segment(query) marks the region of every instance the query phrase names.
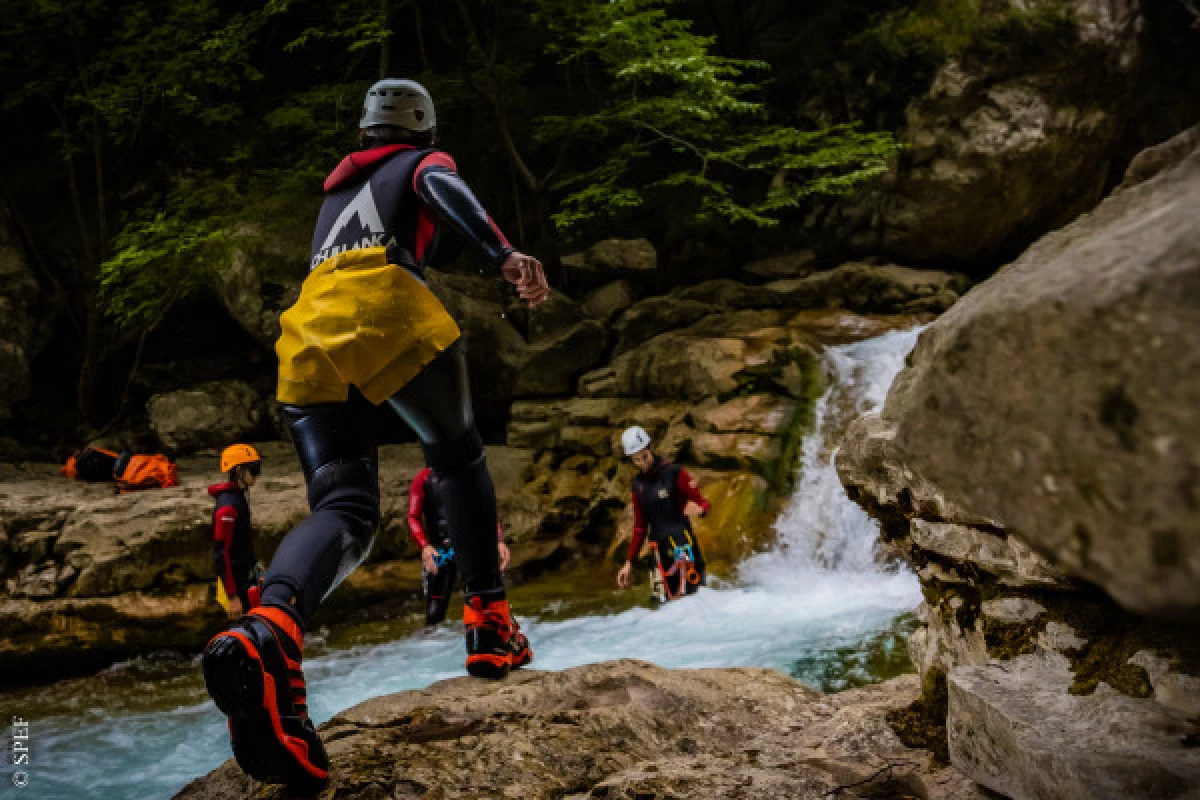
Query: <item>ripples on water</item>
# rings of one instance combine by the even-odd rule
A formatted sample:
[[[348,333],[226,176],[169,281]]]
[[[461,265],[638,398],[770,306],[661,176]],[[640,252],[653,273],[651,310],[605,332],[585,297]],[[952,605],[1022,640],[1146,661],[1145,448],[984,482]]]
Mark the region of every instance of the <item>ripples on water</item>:
[[[762,666],[779,669],[828,691],[884,678],[906,667],[903,646],[920,593],[915,576],[899,566],[879,563],[877,527],[843,492],[835,470],[833,445],[854,416],[881,406],[889,386],[915,342],[918,330],[892,332],[871,340],[828,349],[826,359],[831,387],[817,403],[817,431],[805,439],[795,494],[776,523],[777,546],[742,563],[735,583],[702,589],[695,597],[657,609],[638,607],[615,613],[522,622],[534,645],[537,669],[556,669],[629,656],[672,667]],[[196,658],[150,657],[113,668],[98,676],[0,696],[5,713],[31,719],[31,785],[22,790],[29,798],[164,798],[230,757],[224,719],[206,699]],[[462,626],[449,625],[384,642],[334,650],[310,639],[306,664],[312,715],[318,723],[367,698],[463,675]]]

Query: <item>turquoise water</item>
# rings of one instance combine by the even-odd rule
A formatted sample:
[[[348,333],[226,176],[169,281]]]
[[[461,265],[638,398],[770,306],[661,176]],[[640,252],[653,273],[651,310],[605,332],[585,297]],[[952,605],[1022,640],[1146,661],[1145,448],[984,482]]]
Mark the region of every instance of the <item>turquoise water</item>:
[[[639,658],[669,667],[759,666],[779,669],[821,689],[834,690],[885,678],[904,668],[903,645],[920,595],[917,580],[907,569],[881,563],[876,526],[842,493],[833,465],[835,442],[849,419],[882,403],[883,395],[915,341],[915,330],[830,349],[827,364],[835,385],[819,402],[817,432],[806,439],[795,497],[776,523],[778,546],[743,563],[734,582],[703,589],[694,596],[661,608],[630,607],[629,595],[611,594],[613,611],[564,619],[550,607],[543,618],[522,618],[535,650],[534,668],[555,670],[611,658]],[[13,769],[6,765],[5,796],[37,798],[166,798],[231,757],[225,722],[204,694],[198,659],[164,656],[136,660],[91,677],[0,696],[3,713],[31,720],[29,785],[19,790],[9,784]],[[311,713],[318,723],[369,697],[419,687],[462,674],[463,654],[461,625],[412,632],[412,619],[326,638],[319,632],[305,644]]]

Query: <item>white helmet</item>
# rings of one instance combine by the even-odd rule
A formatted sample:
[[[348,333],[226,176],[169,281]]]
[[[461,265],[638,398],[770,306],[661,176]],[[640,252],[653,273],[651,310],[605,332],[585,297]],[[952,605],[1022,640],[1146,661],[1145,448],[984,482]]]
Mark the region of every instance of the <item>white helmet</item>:
[[[410,80],[384,79],[372,85],[366,95],[359,127],[366,128],[377,125],[397,126],[413,132],[424,132],[432,129],[437,125],[433,101],[428,91],[420,84]]]
[[[639,426],[633,426],[626,429],[623,433],[621,439],[623,449],[626,456],[631,456],[647,448],[651,443],[651,439],[645,430]]]

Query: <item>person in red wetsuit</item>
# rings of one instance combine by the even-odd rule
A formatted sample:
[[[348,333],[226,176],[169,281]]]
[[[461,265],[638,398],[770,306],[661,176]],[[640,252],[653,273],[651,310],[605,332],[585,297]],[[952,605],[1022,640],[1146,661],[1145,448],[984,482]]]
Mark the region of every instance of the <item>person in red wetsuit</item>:
[[[423,587],[426,600],[426,625],[436,625],[443,621],[446,615],[457,572],[447,519],[444,511],[439,478],[431,469],[425,468],[417,473],[410,487],[408,522],[411,535],[420,549],[423,566]],[[502,526],[497,521],[497,543],[500,571],[506,569],[511,555],[504,540]]]
[[[214,569],[228,598],[228,617],[235,620],[251,607],[249,592],[255,581],[255,563],[250,510],[245,493],[255,482],[261,467],[261,459],[254,447],[244,444],[235,444],[223,450],[219,467],[228,476],[226,481],[208,487],[208,492],[215,500],[213,519]]]
[[[695,570],[686,572],[682,583],[687,594],[693,593],[706,581],[706,567],[703,553],[693,530],[690,518],[707,514],[711,506],[698,490],[696,482],[683,467],[658,457],[650,448],[650,437],[643,428],[633,426],[622,434],[622,447],[639,471],[632,485],[634,524],[628,557],[617,576],[618,585],[623,589],[629,585],[633,562],[638,556],[647,534],[656,547],[661,570],[667,578],[667,593],[671,595],[672,578],[677,560],[685,559],[691,562]]]

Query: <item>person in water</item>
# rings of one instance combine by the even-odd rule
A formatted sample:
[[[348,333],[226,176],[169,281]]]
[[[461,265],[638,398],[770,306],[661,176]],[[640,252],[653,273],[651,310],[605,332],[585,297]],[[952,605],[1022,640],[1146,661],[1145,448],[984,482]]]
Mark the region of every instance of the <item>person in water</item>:
[[[381,516],[374,406],[387,406],[417,433],[427,465],[436,473],[465,594],[466,668],[471,675],[497,679],[530,661],[533,653],[510,613],[495,545],[497,520],[495,491],[473,415],[460,329],[421,279],[444,227],[452,229],[488,260],[532,308],[550,293],[539,260],[514,250],[458,173],[451,155],[433,148],[437,131],[434,105],[427,89],[412,81],[388,79],[374,84],[367,93],[360,123],[360,150],[345,157],[324,182],[325,199],[313,234],[310,269],[297,302],[281,316],[277,395],[305,476],[311,513],[284,537],[265,575],[260,604],[205,646],[203,668],[207,690],[228,719],[234,754],[243,771],[260,781],[310,789],[326,783],[330,760],[308,714],[302,661],[303,633],[323,599],[369,555]]]
[[[261,469],[261,457],[254,447],[246,444],[234,444],[224,449],[220,458],[220,469],[227,475],[227,480],[208,487],[208,494],[214,498],[213,529],[214,563],[217,578],[228,600],[227,612],[230,619],[237,619],[251,607],[250,589],[256,585],[256,573],[250,509],[246,495],[247,490],[254,485]]]
[[[632,482],[632,498],[634,524],[628,557],[617,574],[617,582],[620,588],[628,588],[633,565],[648,534],[656,553],[656,592],[660,578],[663,584],[663,600],[694,593],[706,581],[706,568],[704,556],[692,527],[691,517],[706,515],[711,506],[698,490],[696,482],[683,467],[658,457],[650,448],[651,439],[644,429],[635,425],[622,433],[622,448],[638,470]]]
[[[408,520],[410,532],[414,541],[420,549],[423,568],[423,588],[426,599],[426,625],[437,625],[445,619],[457,572],[447,518],[441,496],[439,479],[429,467],[418,472],[410,487]],[[511,555],[504,540],[502,527],[498,522],[496,532],[500,571],[506,570]]]

